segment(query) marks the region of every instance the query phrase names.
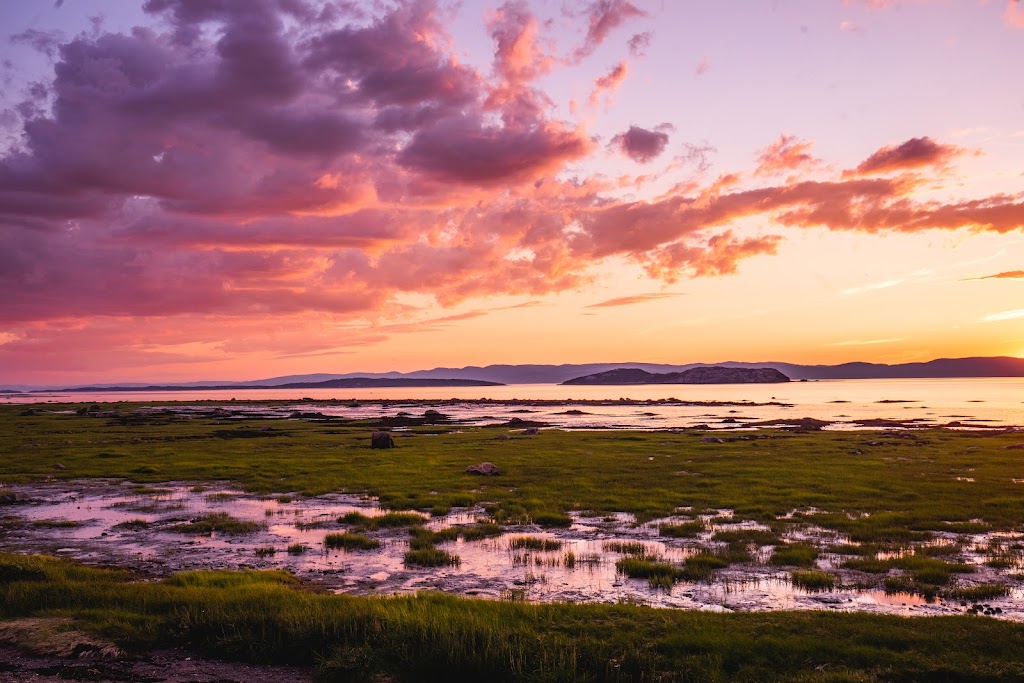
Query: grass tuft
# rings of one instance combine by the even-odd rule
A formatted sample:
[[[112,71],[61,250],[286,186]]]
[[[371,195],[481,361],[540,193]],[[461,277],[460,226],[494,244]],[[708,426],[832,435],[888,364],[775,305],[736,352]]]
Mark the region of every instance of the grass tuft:
[[[403,563],[408,567],[423,567],[428,568],[432,567],[457,566],[462,563],[459,557],[441,549],[430,547],[432,548],[412,549],[406,552],[404,556]]]
[[[771,565],[780,566],[813,567],[820,553],[814,545],[795,543],[776,547],[769,561]]]
[[[509,550],[523,549],[544,552],[560,550],[562,546],[562,542],[557,540],[537,537],[525,536],[520,536],[509,539]]]
[[[328,549],[340,549],[346,551],[373,550],[381,547],[381,542],[363,534],[355,533],[328,533],[324,539],[324,546]]]
[[[790,573],[790,579],[793,586],[812,592],[832,590],[836,583],[836,577],[828,572],[816,570],[795,570]]]
[[[186,523],[173,525],[168,529],[172,532],[195,535],[209,535],[216,532],[231,535],[239,535],[257,532],[262,527],[254,522],[236,519],[224,511],[216,513],[210,513]]]

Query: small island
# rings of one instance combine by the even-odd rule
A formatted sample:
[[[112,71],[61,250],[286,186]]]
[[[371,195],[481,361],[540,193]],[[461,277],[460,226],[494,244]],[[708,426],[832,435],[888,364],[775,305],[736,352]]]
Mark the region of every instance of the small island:
[[[561,383],[565,385],[632,385],[655,384],[731,384],[754,383],[778,383],[789,382],[790,378],[778,370],[769,367],[753,368],[737,368],[720,366],[693,367],[682,372],[660,373],[651,373],[637,368],[619,368],[599,373],[574,378]]]

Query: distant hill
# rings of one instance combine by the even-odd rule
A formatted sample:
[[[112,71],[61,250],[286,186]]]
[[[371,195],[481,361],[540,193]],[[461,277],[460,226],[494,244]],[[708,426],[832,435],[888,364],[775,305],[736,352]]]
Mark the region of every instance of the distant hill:
[[[621,368],[566,380],[562,385],[627,385],[650,384],[728,384],[751,383],[771,383],[790,382],[789,377],[773,368],[739,368],[719,366],[691,368],[681,372],[659,373],[650,373],[640,369]]]
[[[316,382],[296,382],[273,385],[264,385],[247,383],[243,384],[211,385],[169,385],[91,386],[70,388],[61,390],[67,392],[135,392],[144,391],[153,392],[176,391],[257,389],[319,389],[342,388],[439,387],[494,386],[503,386],[499,383],[479,380],[460,379],[390,378],[353,377]]]

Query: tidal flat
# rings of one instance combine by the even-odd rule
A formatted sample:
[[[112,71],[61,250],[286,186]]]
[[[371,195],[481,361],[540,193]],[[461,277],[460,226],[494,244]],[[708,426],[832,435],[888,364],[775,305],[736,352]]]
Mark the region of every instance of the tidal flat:
[[[230,406],[120,404],[0,407],[0,542],[0,612],[5,620],[59,618],[131,651],[173,645],[248,661],[311,666],[325,679],[420,679],[430,670],[439,678],[531,680],[937,680],[971,675],[976,680],[1005,680],[1024,675],[1015,652],[1024,637],[1024,537],[1024,433],[1016,429],[822,431],[797,423],[793,429],[527,432],[520,425],[468,426],[444,419],[360,420],[298,414],[276,419]],[[370,449],[370,432],[383,426],[394,427],[395,449]],[[498,476],[474,476],[465,469],[482,461],[497,464]]]

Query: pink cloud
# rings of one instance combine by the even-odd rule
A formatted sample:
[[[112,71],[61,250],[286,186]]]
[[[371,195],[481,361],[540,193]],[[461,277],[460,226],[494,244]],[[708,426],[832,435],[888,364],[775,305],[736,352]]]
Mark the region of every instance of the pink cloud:
[[[420,130],[397,157],[401,165],[431,174],[445,181],[483,184],[533,179],[557,169],[567,162],[585,155],[591,148],[591,142],[579,132],[555,123],[540,124],[527,129],[514,130],[487,125],[477,119],[463,118],[449,118],[431,128]]]
[[[594,82],[594,86],[588,100],[591,106],[595,106],[602,95],[606,94],[610,97],[621,85],[625,80],[628,74],[628,65],[626,61],[620,62],[606,74],[598,78]]]
[[[539,21],[530,11],[524,0],[510,0],[499,7],[487,23],[495,44],[495,70],[505,80],[512,83],[523,83],[549,72],[555,63],[555,59],[548,49],[543,45],[539,36]]]
[[[711,62],[707,57],[703,57],[697,64],[695,68],[695,76],[702,76],[710,70],[711,66]]]
[[[578,61],[592,54],[605,40],[611,31],[633,18],[646,16],[646,13],[627,0],[593,0],[584,11],[588,24],[587,32],[582,45],[574,51],[573,56]]]
[[[645,56],[652,42],[653,34],[650,32],[642,32],[633,35],[627,43],[630,54],[635,57],[641,57]]]
[[[674,128],[669,124],[662,124],[654,130],[649,130],[636,126],[631,126],[626,132],[615,135],[609,146],[618,150],[633,160],[643,164],[652,160],[661,154],[667,146],[669,139],[668,131]]]

